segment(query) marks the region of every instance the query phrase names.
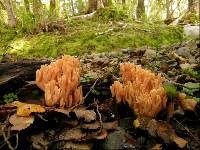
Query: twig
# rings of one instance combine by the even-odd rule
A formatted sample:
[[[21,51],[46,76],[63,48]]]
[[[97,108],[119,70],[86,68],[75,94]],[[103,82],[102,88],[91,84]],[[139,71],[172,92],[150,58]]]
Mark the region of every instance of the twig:
[[[42,120],[46,122],[48,122],[48,120],[43,117],[39,114],[36,115]]]
[[[84,100],[85,100],[93,89],[99,79],[100,78],[97,78],[92,86],[88,92],[83,99]]]
[[[94,102],[96,105],[96,110],[99,117],[100,125],[100,132],[102,132],[103,126],[102,118],[100,112],[99,111],[99,107],[95,99],[94,98]]]
[[[188,132],[191,137],[200,145],[200,141],[196,138],[198,137],[196,137],[189,131],[190,130],[185,127],[184,126],[184,125],[179,122],[179,121],[174,118],[175,121],[184,128],[184,130]]]

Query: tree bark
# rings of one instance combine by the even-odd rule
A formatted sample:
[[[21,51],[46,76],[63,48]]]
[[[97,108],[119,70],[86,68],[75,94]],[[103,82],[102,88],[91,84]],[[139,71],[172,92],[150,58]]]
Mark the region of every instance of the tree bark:
[[[42,16],[42,4],[41,0],[33,0],[33,13],[35,17],[40,17],[41,14]]]
[[[3,0],[3,3],[5,7],[7,14],[8,18],[7,22],[8,20],[8,25],[11,27],[16,27],[17,23],[17,20],[14,14],[11,2],[10,0]]]
[[[56,1],[54,0],[50,0],[50,16],[55,17],[56,15]]]
[[[112,0],[103,0],[104,7],[110,7],[112,4]]]
[[[72,14],[74,15],[75,13],[74,5],[73,0],[70,1],[71,3]]]
[[[188,0],[188,12],[196,14],[200,13],[199,12],[199,1],[197,0]]]
[[[126,7],[126,0],[122,0],[122,5],[124,10]]]
[[[137,19],[141,19],[145,14],[145,11],[144,0],[138,0],[138,2],[136,10],[136,15]]]
[[[104,7],[104,5],[103,0],[97,0],[97,9],[105,8]]]
[[[97,0],[88,0],[88,6],[87,13],[91,13],[95,11],[97,8]]]
[[[24,85],[26,84],[26,81],[30,81],[35,80],[35,78],[36,70],[40,68],[42,64],[48,64],[51,62],[48,60],[25,60],[21,61],[13,62],[7,61],[9,62],[0,63],[0,100],[4,94],[8,94],[8,93],[16,91]]]
[[[30,13],[30,5],[29,0],[24,0],[24,2],[25,8],[27,13]]]

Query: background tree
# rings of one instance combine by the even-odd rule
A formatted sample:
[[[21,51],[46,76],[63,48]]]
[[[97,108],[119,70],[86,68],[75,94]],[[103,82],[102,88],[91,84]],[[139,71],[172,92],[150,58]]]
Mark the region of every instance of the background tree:
[[[9,0],[3,0],[2,3],[4,6],[6,10],[8,18],[7,21],[9,26],[12,27],[16,27],[17,23],[17,20],[14,14],[11,1]]]
[[[144,0],[138,0],[138,2],[136,10],[136,15],[137,19],[140,19],[145,16],[145,11]]]
[[[42,3],[41,0],[33,0],[33,13],[35,17],[40,17],[42,14],[43,9],[42,11],[43,8],[42,7]]]
[[[30,13],[30,5],[29,0],[24,0],[25,10],[26,8],[27,13]]]
[[[95,11],[97,8],[97,0],[88,0],[88,6],[87,13],[91,13]]]
[[[199,1],[197,0],[188,0],[188,12],[196,14],[200,13],[199,12]]]

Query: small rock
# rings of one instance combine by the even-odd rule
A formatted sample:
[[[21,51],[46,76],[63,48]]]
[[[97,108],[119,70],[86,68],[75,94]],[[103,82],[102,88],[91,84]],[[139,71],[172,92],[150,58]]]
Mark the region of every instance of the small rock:
[[[147,49],[143,56],[147,58],[148,59],[152,59],[156,57],[157,55],[156,51],[151,49]]]
[[[101,149],[134,149],[132,150],[136,149],[140,149],[139,148],[137,141],[134,139],[127,133],[123,129],[119,128],[119,129],[109,134],[105,141],[99,146],[103,148]]]
[[[185,57],[189,57],[190,55],[189,47],[181,47],[177,49],[176,52],[177,55]]]

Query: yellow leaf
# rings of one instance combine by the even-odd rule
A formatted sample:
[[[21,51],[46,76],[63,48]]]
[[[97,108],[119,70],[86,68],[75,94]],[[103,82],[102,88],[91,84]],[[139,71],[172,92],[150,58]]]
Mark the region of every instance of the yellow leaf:
[[[133,121],[133,125],[136,129],[137,128],[140,126],[140,123],[138,119],[137,119]]]
[[[17,107],[17,115],[20,116],[24,117],[31,116],[29,115],[33,112],[38,113],[42,113],[46,111],[45,108],[39,105],[35,104],[29,104],[18,101],[14,101],[12,104],[12,105]]]
[[[37,113],[42,113],[46,111],[45,108],[39,105],[33,104],[25,104],[24,102],[24,105],[19,106],[17,110],[17,115],[20,116],[24,117],[29,116],[30,116],[30,114],[34,112]]]

